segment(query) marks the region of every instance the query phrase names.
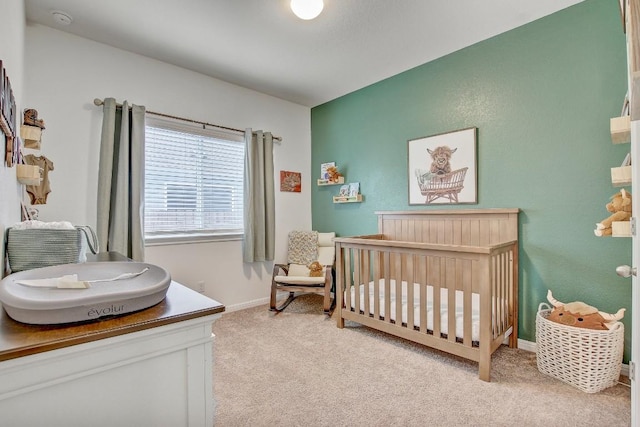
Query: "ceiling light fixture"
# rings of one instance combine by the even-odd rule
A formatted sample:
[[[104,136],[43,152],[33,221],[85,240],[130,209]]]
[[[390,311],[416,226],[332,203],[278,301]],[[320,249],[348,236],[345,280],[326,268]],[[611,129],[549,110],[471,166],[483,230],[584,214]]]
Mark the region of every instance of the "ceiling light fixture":
[[[71,24],[73,20],[71,16],[68,13],[57,10],[55,10],[50,12],[56,22],[59,24],[64,25],[69,25]]]
[[[323,0],[291,0],[290,6],[295,15],[304,20],[310,20],[315,18],[322,12],[324,4],[323,5]]]

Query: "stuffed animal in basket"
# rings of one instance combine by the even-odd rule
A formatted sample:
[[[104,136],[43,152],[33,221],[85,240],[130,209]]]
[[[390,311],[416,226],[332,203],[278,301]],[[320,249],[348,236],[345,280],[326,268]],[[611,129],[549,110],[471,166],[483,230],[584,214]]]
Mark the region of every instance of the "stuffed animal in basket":
[[[309,274],[310,277],[322,277],[323,275],[323,266],[317,261],[313,261],[308,267],[310,271]]]
[[[596,228],[594,232],[596,236],[608,236],[612,234],[612,222],[617,221],[629,221],[632,215],[632,205],[631,194],[623,189],[611,197],[611,201],[606,206],[607,210],[612,213],[609,217],[596,224]]]
[[[602,312],[595,308],[579,301],[564,304],[553,297],[551,290],[549,290],[547,296],[549,303],[554,307],[547,318],[548,320],[565,325],[570,326],[587,329],[602,330],[607,330],[612,328],[616,322],[622,319],[624,315],[625,309],[621,308],[615,315]]]

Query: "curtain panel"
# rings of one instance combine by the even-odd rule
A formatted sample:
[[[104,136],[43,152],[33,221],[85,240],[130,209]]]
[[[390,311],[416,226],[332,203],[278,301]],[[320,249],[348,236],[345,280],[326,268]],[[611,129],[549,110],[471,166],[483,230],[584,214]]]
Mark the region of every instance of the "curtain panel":
[[[273,147],[273,138],[271,132],[255,131],[246,128],[245,135],[244,199],[244,218],[243,257],[244,262],[248,263],[274,260],[275,244],[275,209]]]
[[[144,153],[145,131],[145,107],[134,105],[130,107],[126,101],[119,108],[114,98],[105,98],[103,106],[103,118],[99,168],[97,204],[97,233],[101,251],[113,251],[118,252],[136,261],[144,261]]]

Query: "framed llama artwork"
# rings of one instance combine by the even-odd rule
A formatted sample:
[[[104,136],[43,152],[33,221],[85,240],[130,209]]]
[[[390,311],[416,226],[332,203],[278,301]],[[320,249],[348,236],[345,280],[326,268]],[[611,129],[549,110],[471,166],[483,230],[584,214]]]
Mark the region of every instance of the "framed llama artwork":
[[[477,128],[472,127],[455,131],[414,139],[408,141],[408,179],[409,205],[460,204],[477,204],[477,165],[476,150]]]

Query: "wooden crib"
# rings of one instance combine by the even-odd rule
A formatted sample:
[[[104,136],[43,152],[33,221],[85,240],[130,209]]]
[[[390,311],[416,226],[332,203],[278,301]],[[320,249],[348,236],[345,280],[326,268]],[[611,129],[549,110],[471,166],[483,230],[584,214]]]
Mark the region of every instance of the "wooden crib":
[[[377,212],[379,234],[353,237],[336,237],[336,309],[338,328],[344,328],[345,319],[449,353],[478,362],[480,380],[490,381],[491,354],[509,337],[509,347],[517,347],[518,304],[518,209],[471,209],[392,212]]]

